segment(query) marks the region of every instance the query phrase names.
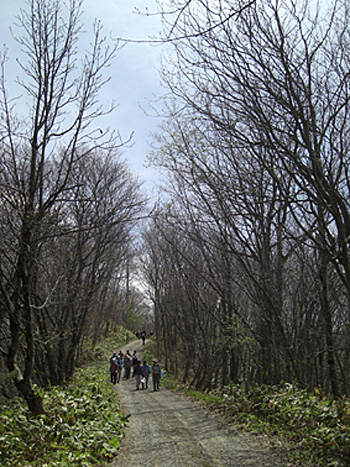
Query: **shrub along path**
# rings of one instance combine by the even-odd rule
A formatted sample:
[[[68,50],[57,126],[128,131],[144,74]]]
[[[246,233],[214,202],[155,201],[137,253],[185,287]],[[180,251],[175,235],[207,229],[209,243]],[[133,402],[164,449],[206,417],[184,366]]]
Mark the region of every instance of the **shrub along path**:
[[[184,396],[170,391],[163,387],[158,392],[154,392],[151,379],[148,389],[136,391],[136,385],[134,377],[129,380],[122,379],[120,383],[115,386],[124,416],[130,414],[130,420],[126,429],[126,437],[122,442],[120,452],[111,467],[149,466],[164,467],[184,466],[189,467],[219,467],[223,466],[238,467],[285,467],[289,465],[281,452],[270,447],[264,439],[253,435],[237,431],[219,416],[202,407],[201,403],[195,403]],[[121,348],[124,352],[129,348],[136,351],[140,354],[144,347],[138,343],[133,343]]]

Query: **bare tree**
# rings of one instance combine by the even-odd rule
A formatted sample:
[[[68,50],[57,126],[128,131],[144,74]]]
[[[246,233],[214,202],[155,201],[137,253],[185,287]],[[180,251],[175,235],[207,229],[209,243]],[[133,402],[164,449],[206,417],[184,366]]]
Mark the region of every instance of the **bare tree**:
[[[49,379],[51,384],[58,384],[72,375],[80,343],[86,331],[86,323],[93,318],[94,312],[102,313],[113,291],[114,277],[119,276],[131,248],[134,228],[144,204],[144,199],[139,193],[139,184],[133,178],[123,162],[113,153],[107,154],[97,154],[93,153],[81,160],[72,176],[72,183],[75,187],[71,194],[71,199],[66,199],[61,206],[60,224],[56,225],[56,233],[47,244],[49,250],[48,259],[55,259],[51,263],[41,254],[39,263],[46,268],[45,275],[42,266],[39,272],[41,281],[51,292],[50,301],[42,305],[34,318],[41,317],[39,329],[49,328],[50,332],[41,337],[41,342],[45,342],[45,352],[38,351],[37,355],[43,355],[37,365],[54,371],[41,371]],[[41,297],[45,297],[45,293],[42,289]]]
[[[170,144],[162,143],[157,154],[166,155],[161,162],[174,176],[176,189],[185,207],[198,215],[192,217],[198,222],[203,211],[215,220],[216,228],[250,280],[254,293],[251,297],[263,313],[264,329],[256,330],[266,338],[268,357],[263,371],[277,370],[273,362],[283,361],[278,354],[283,350],[298,376],[299,370],[286,332],[284,282],[286,266],[297,243],[316,250],[318,259],[318,313],[324,339],[329,382],[334,396],[339,395],[334,336],[334,312],[330,280],[335,269],[349,297],[348,263],[349,259],[348,122],[348,2],[333,1],[326,7],[311,3],[286,0],[246,3],[237,16],[230,16],[237,6],[236,2],[178,2],[181,13],[170,27],[177,59],[164,72],[164,79],[179,104],[169,106],[170,121],[175,122],[180,114],[184,125],[171,125]],[[229,237],[224,231],[229,226]],[[190,189],[191,197],[185,192]]]
[[[9,235],[2,243],[0,276],[1,306],[1,318],[9,320],[9,335],[6,349],[2,349],[10,372],[16,371],[15,383],[33,413],[39,413],[44,411],[40,397],[35,394],[31,382],[33,372],[35,341],[34,327],[38,293],[38,272],[40,253],[45,242],[45,227],[50,216],[54,215],[56,208],[74,187],[72,173],[85,156],[94,148],[105,149],[118,146],[115,135],[96,127],[96,119],[105,114],[97,99],[98,93],[106,81],[101,73],[114,56],[120,44],[108,46],[102,34],[102,27],[99,23],[95,24],[91,50],[86,52],[81,67],[78,66],[77,40],[81,31],[81,0],[71,0],[67,6],[51,0],[28,0],[26,10],[21,10],[16,23],[22,34],[15,37],[23,53],[23,60],[17,60],[22,72],[18,81],[25,94],[29,108],[29,117],[21,121],[15,115],[14,101],[8,96],[5,78],[5,67],[6,57],[2,57],[1,98],[0,103],[2,115],[0,133],[2,143],[1,168],[1,189],[3,218],[10,221],[7,231]],[[20,362],[21,352],[25,356]]]

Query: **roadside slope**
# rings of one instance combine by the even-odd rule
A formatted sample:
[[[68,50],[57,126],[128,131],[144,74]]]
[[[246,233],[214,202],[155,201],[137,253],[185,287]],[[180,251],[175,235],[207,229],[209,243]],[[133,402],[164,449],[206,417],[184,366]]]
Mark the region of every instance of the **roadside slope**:
[[[261,442],[260,438],[234,430],[218,416],[196,403],[181,395],[172,392],[162,387],[159,392],[153,392],[151,380],[147,390],[136,391],[135,381],[133,377],[129,380],[123,380],[115,386],[124,415],[130,414],[130,421],[126,430],[126,436],[121,445],[120,453],[111,465],[115,467],[136,467],[141,466],[172,467],[183,466],[190,467],[194,466],[217,467],[226,466],[235,467],[284,467],[288,465],[280,453]],[[131,349],[141,353],[143,347],[137,343],[128,345]]]

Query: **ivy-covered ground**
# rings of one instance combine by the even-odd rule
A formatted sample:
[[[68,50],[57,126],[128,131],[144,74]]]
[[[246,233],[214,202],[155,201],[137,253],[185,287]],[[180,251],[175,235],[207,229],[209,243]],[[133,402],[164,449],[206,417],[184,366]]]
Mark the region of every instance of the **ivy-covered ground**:
[[[105,465],[117,455],[121,441],[125,434],[126,419],[123,417],[115,391],[109,381],[109,354],[124,343],[124,332],[118,335],[85,352],[88,365],[76,370],[73,381],[68,385],[41,391],[48,415],[32,417],[24,401],[19,398],[0,408],[0,465],[4,467],[51,467],[66,466],[93,467]],[[162,381],[163,385],[197,400],[201,400],[205,405],[226,417],[228,422],[238,430],[262,433],[273,444],[287,454],[293,465],[332,467],[345,467],[350,465],[350,403],[348,399],[333,400],[325,395],[318,389],[311,393],[290,384],[284,384],[277,387],[256,387],[248,390],[242,386],[231,385],[209,393],[201,393],[181,384],[166,374]],[[153,344],[146,346],[143,356],[150,362],[155,351]],[[162,390],[155,399],[158,405]],[[143,393],[142,397],[152,396]]]
[[[56,387],[44,391],[37,388],[44,400],[47,415],[34,417],[29,413],[26,403],[19,397],[6,407],[2,407],[0,415],[0,466],[5,467],[50,467],[65,466],[94,467],[105,464],[116,455],[121,440],[124,436],[125,420],[119,406],[118,400],[109,380],[109,369],[108,360],[110,352],[118,347],[118,341],[117,336],[94,349],[94,354],[89,355],[89,365],[76,370],[73,381],[65,387]],[[123,339],[119,336],[120,344]]]

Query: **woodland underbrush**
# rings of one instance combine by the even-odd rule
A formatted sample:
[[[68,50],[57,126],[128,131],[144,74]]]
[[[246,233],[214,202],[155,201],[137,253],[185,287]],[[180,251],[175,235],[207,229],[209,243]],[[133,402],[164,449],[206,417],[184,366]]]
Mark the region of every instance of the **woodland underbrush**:
[[[86,350],[86,365],[76,370],[73,379],[68,385],[46,389],[35,388],[43,398],[47,414],[35,417],[31,415],[24,401],[17,397],[6,406],[2,406],[0,417],[0,465],[4,467],[45,467],[68,466],[90,467],[104,464],[114,457],[117,453],[127,420],[123,416],[115,393],[109,381],[109,362],[110,352],[116,350],[120,336],[116,336],[103,341],[98,347]],[[125,343],[120,340],[119,345]]]
[[[242,386],[231,384],[219,390],[203,393],[194,390],[180,383],[167,375],[165,383],[167,387],[184,393],[192,398],[203,401],[210,408],[218,411],[226,417],[237,428],[265,435],[275,445],[284,449],[289,459],[298,465],[330,467],[344,467],[350,465],[350,401],[346,398],[335,400],[323,394],[321,390],[317,389],[312,393],[291,384],[282,384],[278,386],[257,386],[248,390]]]

